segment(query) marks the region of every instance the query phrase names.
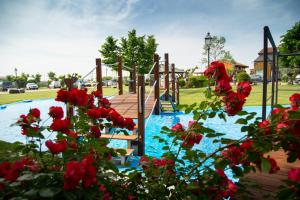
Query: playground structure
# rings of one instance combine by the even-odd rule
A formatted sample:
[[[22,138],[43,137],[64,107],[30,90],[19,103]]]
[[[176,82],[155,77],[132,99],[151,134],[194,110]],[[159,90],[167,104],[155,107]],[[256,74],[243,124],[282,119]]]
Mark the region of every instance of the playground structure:
[[[135,74],[136,72],[135,67],[131,68],[124,65],[120,56],[114,65],[117,65],[118,82],[117,83],[118,93],[111,98],[111,106],[117,110],[123,117],[137,119],[137,123],[136,130],[133,131],[132,135],[126,135],[110,133],[108,129],[105,130],[105,134],[101,134],[101,138],[123,140],[127,141],[126,155],[121,157],[121,163],[124,164],[126,157],[134,153],[140,156],[145,155],[145,136],[146,118],[153,114],[157,115],[166,110],[166,108],[171,108],[171,112],[177,112],[176,105],[179,104],[179,86],[175,71],[175,64],[169,65],[169,57],[168,53],[164,53],[164,73],[160,76],[159,67],[160,59],[158,54],[154,54],[153,59],[153,64],[147,75],[141,74]],[[96,80],[97,84],[95,89],[105,96],[103,91],[102,70],[103,65],[110,66],[107,64],[103,64],[100,58],[96,58],[96,67],[91,70],[85,77],[90,74],[96,69]],[[124,70],[133,72],[133,74],[130,78],[135,79],[136,76],[138,80],[130,80],[130,82],[134,88],[127,93],[124,92],[123,69]],[[73,89],[73,84],[76,80],[71,78],[65,80],[68,90]],[[72,116],[74,111],[72,107],[67,107],[67,113],[68,117]],[[164,78],[164,87],[161,93],[160,82],[161,76]],[[145,86],[146,84],[145,77],[149,84],[149,88],[147,91]],[[171,91],[170,88],[170,67],[171,69]]]

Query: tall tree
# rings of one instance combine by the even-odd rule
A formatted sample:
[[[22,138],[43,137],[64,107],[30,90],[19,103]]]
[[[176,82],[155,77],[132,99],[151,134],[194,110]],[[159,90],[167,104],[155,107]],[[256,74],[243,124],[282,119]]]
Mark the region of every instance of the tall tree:
[[[119,46],[118,44],[118,40],[113,38],[112,36],[108,36],[105,41],[105,42],[101,47],[99,51],[103,58],[103,62],[106,64],[112,64],[111,66],[113,70],[117,70],[117,65],[112,65],[117,62],[118,56],[122,56],[125,67],[124,70],[131,71],[135,65],[136,69],[137,67],[137,72],[143,74],[147,73],[151,67],[153,63],[153,56],[156,51],[158,45],[155,40],[154,36],[137,36],[136,30],[134,29],[128,32],[127,38],[123,37],[120,40]]]
[[[119,52],[120,49],[117,43],[118,43],[118,40],[113,38],[113,36],[108,36],[105,41],[105,42],[101,47],[99,51],[101,54],[103,58],[103,60],[102,60],[104,64],[108,64],[113,70],[117,70],[117,64],[116,64],[118,57],[120,53]]]
[[[47,73],[49,74],[47,74],[50,81],[54,81],[58,80],[55,73],[51,71],[49,72]]]
[[[291,53],[300,52],[300,21],[299,21],[289,30],[288,30],[286,34],[280,37],[282,38],[279,47],[279,52],[282,53]],[[299,72],[300,74],[300,56],[282,56],[280,57],[279,58],[279,66],[281,69],[281,73],[287,75],[289,78],[289,82],[292,83],[295,77]]]
[[[31,76],[36,84],[40,83],[41,81],[41,74],[37,73],[37,74]]]
[[[210,62],[212,62],[218,60],[224,60],[235,61],[230,53],[230,51],[227,51],[224,49],[226,41],[225,37],[221,36],[220,37],[216,36],[213,36],[212,39],[210,49]],[[207,45],[204,45],[203,48],[204,52],[203,50],[202,56],[203,54],[202,62],[203,64],[207,64],[208,60],[207,61],[208,50]]]

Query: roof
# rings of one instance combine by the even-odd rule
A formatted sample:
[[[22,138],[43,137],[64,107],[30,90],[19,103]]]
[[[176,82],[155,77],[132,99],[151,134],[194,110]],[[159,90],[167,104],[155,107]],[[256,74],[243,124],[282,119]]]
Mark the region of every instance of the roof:
[[[259,55],[254,61],[255,62],[262,62],[264,58],[264,56],[263,55]],[[273,60],[273,56],[271,55],[266,56],[268,57],[268,61],[272,61]]]
[[[175,73],[180,73],[178,74],[183,73],[185,72],[183,71],[185,70],[181,69],[175,67]],[[164,73],[165,71],[165,66],[164,65],[160,65],[159,73],[160,71],[160,73]],[[169,73],[172,73],[172,69],[170,65],[169,68]]]
[[[273,52],[273,48],[268,48],[268,51],[267,49],[268,54],[272,54]],[[263,53],[264,49],[261,49],[258,54],[261,55],[265,54],[264,53],[264,51]]]
[[[246,65],[238,62],[237,62],[233,65],[236,67],[248,68],[249,66]]]

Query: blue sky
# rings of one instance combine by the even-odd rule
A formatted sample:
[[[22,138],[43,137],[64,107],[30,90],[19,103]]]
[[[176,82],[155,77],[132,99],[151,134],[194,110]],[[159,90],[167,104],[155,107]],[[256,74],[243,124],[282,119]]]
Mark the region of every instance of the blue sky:
[[[225,48],[231,52],[236,60],[252,67],[258,51],[262,48],[262,30],[265,25],[269,26],[276,42],[278,44],[282,35],[298,21],[300,21],[300,0],[294,0],[195,0],[87,0],[83,1],[69,0],[52,1],[24,0],[0,0],[0,76],[14,73],[14,67],[18,68],[18,72],[35,73],[39,72],[45,77],[48,71],[53,71],[60,75],[75,72],[85,75],[95,64],[95,58],[100,56],[98,49],[108,35],[112,35],[118,38],[126,35],[128,30],[135,28],[139,34],[154,34],[159,44],[158,53],[162,56],[167,51],[170,55],[170,62],[181,68],[186,68],[201,64],[202,50],[205,35],[209,31],[213,35],[223,36],[227,39]]]

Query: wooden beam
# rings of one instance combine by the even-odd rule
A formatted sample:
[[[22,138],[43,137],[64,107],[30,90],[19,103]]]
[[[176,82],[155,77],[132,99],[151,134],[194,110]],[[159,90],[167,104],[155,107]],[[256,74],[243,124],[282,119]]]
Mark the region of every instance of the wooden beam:
[[[176,89],[177,87],[176,92],[177,99],[176,103],[178,106],[180,102],[179,97],[180,93],[178,92],[180,91],[179,88],[179,82],[177,77],[176,82]]]
[[[173,64],[171,65],[172,69],[171,67],[172,71],[171,77],[172,79],[172,101],[175,102],[175,96],[176,98],[175,93],[175,89],[176,91],[175,86],[175,64]]]
[[[154,56],[154,64],[155,62],[154,71],[154,81],[156,82],[154,88],[154,100],[156,100],[155,106],[154,109],[154,113],[155,115],[159,115],[160,113],[159,100],[160,102],[159,98],[160,94],[160,88],[159,83],[160,85],[159,74],[159,56],[160,55],[156,54]]]
[[[101,64],[101,60],[102,59],[98,58],[96,60],[96,75],[97,87],[97,91],[99,91],[103,97],[102,79],[102,71]]]
[[[165,56],[165,80],[164,78],[165,82],[165,91],[166,89],[165,95],[165,99],[166,101],[169,100],[169,57],[168,53],[165,53],[164,58]]]
[[[120,57],[118,57],[118,83],[119,95],[122,95],[123,93],[123,86],[122,71],[122,58]]]
[[[132,88],[133,86],[132,90],[133,88],[133,93],[136,93],[136,66],[133,66],[132,74],[133,72],[132,77],[133,81]]]
[[[138,154],[139,156],[143,156],[145,153],[145,119],[144,115],[145,109],[145,88],[144,79],[144,75],[138,75],[138,112],[137,110],[138,114]]]

